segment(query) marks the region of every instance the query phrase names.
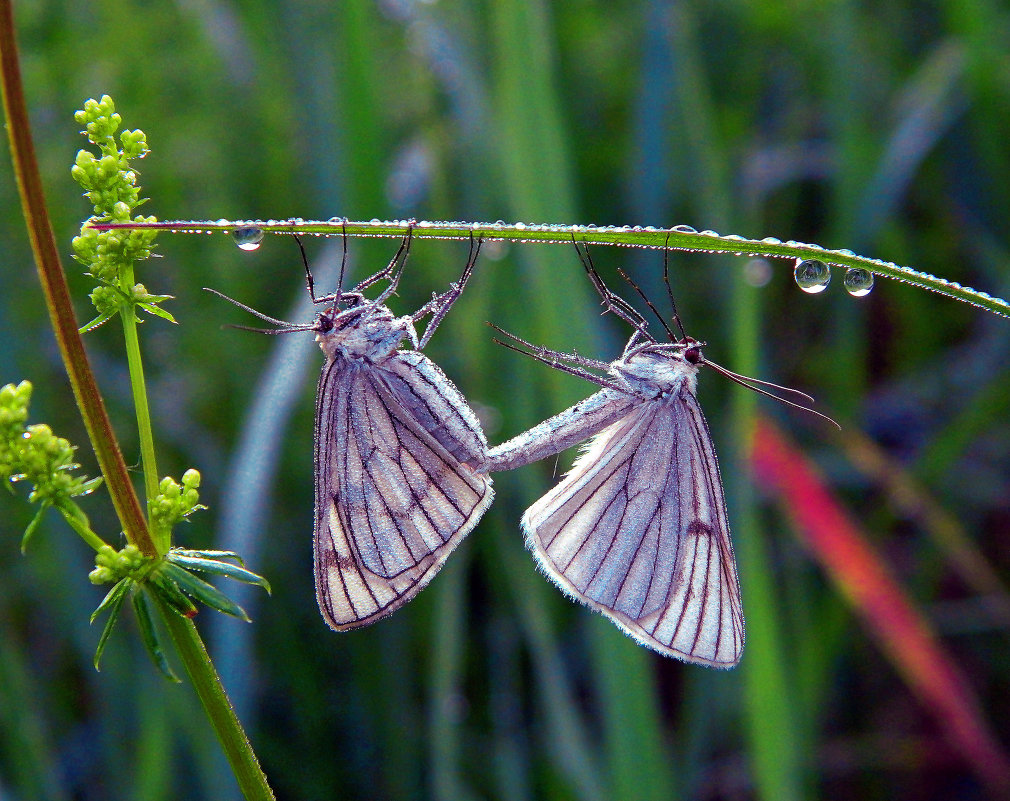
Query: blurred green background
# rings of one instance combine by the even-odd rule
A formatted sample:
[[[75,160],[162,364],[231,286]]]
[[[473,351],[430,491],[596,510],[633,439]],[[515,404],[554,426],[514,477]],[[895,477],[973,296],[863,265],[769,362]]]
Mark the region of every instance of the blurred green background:
[[[56,235],[65,251],[90,208],[68,175],[81,138],[71,115],[88,98],[111,93],[129,128],[143,128],[154,151],[140,166],[147,212],[163,219],[348,217],[696,226],[749,237],[780,236],[895,261],[1006,297],[1010,290],[1010,72],[1007,5],[983,2],[594,2],[472,1],[79,3],[17,2],[22,67]],[[517,526],[523,510],[550,486],[565,457],[496,477],[497,503],[428,588],[395,616],[350,635],[329,632],[316,610],[311,566],[313,393],[321,355],[307,334],[275,339],[224,328],[251,319],[200,288],[209,285],[276,317],[309,320],[299,255],[290,240],[270,236],[256,253],[240,253],[225,236],[165,235],[137,277],[154,293],[170,293],[178,327],[153,319],[141,331],[163,474],[199,468],[206,511],[176,531],[182,545],[236,549],[273,584],[274,594],[234,592],[255,620],[252,626],[202,613],[197,620],[279,799],[988,798],[1000,788],[984,784],[789,525],[748,474],[736,387],[706,372],[700,392],[720,451],[750,628],[742,665],[722,673],[655,656],[558,592],[535,568]],[[789,263],[773,262],[766,283],[747,258],[673,253],[672,276],[683,321],[717,363],[808,391],[846,428],[840,437],[812,416],[760,399],[757,407],[794,437],[906,588],[979,703],[974,722],[1005,744],[1010,736],[1010,655],[1006,595],[972,587],[929,531],[959,529],[1004,580],[1010,567],[1009,321],[888,280],[863,299],[848,297],[837,274],[829,291],[812,297],[797,290]],[[139,645],[132,622],[113,637],[99,675],[90,664],[99,631],[86,620],[104,592],[86,581],[94,555],[52,515],[23,559],[18,538],[35,510],[5,493],[0,517],[0,799],[227,799],[237,790],[190,688],[164,683]],[[547,346],[613,359],[628,332],[599,310],[571,247],[487,246],[472,283],[427,349],[482,414],[490,442],[499,442],[587,395],[593,388],[493,345],[485,319]],[[34,382],[33,416],[79,444],[85,473],[97,473],[46,319],[9,164],[0,167],[0,382]],[[139,462],[120,328],[107,324],[86,340],[129,463]],[[417,241],[394,311],[410,312],[459,275],[467,245]],[[592,256],[615,288],[620,265],[661,300],[661,253],[597,247]],[[865,434],[886,451],[889,477],[916,482],[936,508],[897,499],[845,446]],[[353,240],[349,256],[355,276],[376,269],[396,250],[393,240]],[[84,502],[97,530],[112,538],[118,527],[102,492]],[[340,258],[335,239],[307,243],[319,277]],[[82,322],[90,318],[90,281],[66,258]]]

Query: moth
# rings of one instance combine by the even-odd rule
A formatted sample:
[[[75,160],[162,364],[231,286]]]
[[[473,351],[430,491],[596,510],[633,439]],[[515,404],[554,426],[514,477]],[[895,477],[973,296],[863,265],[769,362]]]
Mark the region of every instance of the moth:
[[[221,296],[276,326],[267,333],[313,330],[325,357],[317,391],[315,425],[315,486],[314,565],[317,598],[324,620],[337,631],[365,626],[397,610],[425,587],[488,508],[493,498],[492,481],[476,467],[486,460],[487,442],[478,419],[461,393],[437,366],[421,352],[469,280],[481,248],[471,235],[470,253],[461,278],[411,315],[397,316],[384,304],[396,291],[409,254],[412,232],[410,228],[389,265],[349,290],[317,298],[306,262],[307,287],[314,303],[327,304],[311,324],[293,324],[270,318],[225,296]],[[386,285],[373,300],[365,297],[364,291],[385,280]],[[427,315],[431,317],[420,338],[414,326]],[[338,287],[342,286],[346,262],[346,237]]]
[[[541,569],[564,593],[603,614],[642,645],[682,660],[727,669],[740,661],[745,635],[741,595],[718,461],[707,423],[696,396],[698,369],[705,364],[748,386],[768,383],[744,378],[704,359],[701,342],[686,335],[674,311],[680,337],[675,336],[649,300],[639,292],[664,325],[669,341],[659,342],[648,332],[645,317],[606,287],[593,266],[586,246],[576,250],[605,307],[634,329],[620,357],[609,363],[535,346],[493,325],[516,344],[499,343],[603,387],[599,392],[488,452],[488,469],[492,472],[520,467],[592,438],[563,479],[525,512],[520,525]],[[663,273],[672,304],[667,262]]]

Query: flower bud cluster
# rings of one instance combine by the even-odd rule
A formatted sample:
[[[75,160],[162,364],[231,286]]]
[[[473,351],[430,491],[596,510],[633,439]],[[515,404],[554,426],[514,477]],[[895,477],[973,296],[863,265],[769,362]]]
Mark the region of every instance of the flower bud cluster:
[[[156,535],[170,532],[175,525],[197,510],[207,508],[199,503],[200,473],[194,469],[189,469],[183,474],[181,485],[170,477],[163,478],[159,485],[159,493],[150,501],[149,510],[152,527]]]
[[[47,424],[26,425],[32,388],[30,382],[24,381],[17,385],[9,384],[0,388],[0,479],[11,481],[28,481],[34,488],[28,500],[59,505],[59,501],[91,492],[97,484],[96,480],[70,474],[79,466],[74,460],[75,448],[64,438],[55,435]]]
[[[122,121],[110,96],[106,95],[99,100],[89,99],[75,115],[76,121],[84,127],[83,132],[97,148],[98,154],[84,148],[78,152],[70,173],[94,206],[94,217],[116,223],[155,222],[155,217],[133,216],[135,209],[144,202],[137,182],[138,174],[131,166],[131,161],[146,156],[149,151],[145,134],[138,130],[118,132]],[[101,283],[109,286],[99,287],[91,296],[99,312],[99,318],[85,328],[90,329],[116,314],[125,303],[139,303],[135,298],[125,296],[126,287],[131,283],[133,263],[150,257],[156,231],[119,229],[100,232],[86,225],[72,243],[75,258]],[[145,308],[148,312],[167,296],[149,296]],[[114,288],[124,290],[124,294],[117,296]]]
[[[89,573],[89,580],[96,585],[111,583],[115,582],[124,577],[133,575],[150,560],[143,555],[135,545],[129,544],[119,551],[108,545],[101,546],[95,556],[96,568]]]

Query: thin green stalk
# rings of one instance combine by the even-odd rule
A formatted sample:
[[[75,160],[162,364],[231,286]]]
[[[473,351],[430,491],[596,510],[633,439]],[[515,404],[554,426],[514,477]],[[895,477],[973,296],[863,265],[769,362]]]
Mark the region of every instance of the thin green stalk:
[[[76,399],[118,515],[129,542],[137,546],[147,556],[157,556],[159,552],[150,535],[147,522],[136,495],[84,349],[48,215],[33,144],[20,75],[10,0],[0,0],[0,81],[13,162],[27,227],[52,324]],[[242,789],[248,799],[274,799],[245,734],[230,705],[207,652],[191,620],[177,615],[156,598],[160,611]],[[139,346],[135,342],[134,355],[139,366]],[[153,496],[157,490],[157,480],[148,492]],[[146,397],[137,408],[146,410]],[[151,459],[149,475],[156,476]]]
[[[74,515],[61,509],[65,521],[81,538],[97,552],[107,544],[80,519]]]
[[[126,353],[136,414],[146,497],[148,502],[158,494],[159,475],[156,465],[155,448],[137,327],[136,307],[128,304],[123,306],[121,313],[124,332]],[[171,545],[166,531],[166,536],[155,543],[160,554],[166,553]],[[132,287],[133,279],[131,267],[124,282]]]
[[[251,801],[274,799],[274,795],[261,768],[251,745],[233,709],[223,686],[192,620],[182,617],[167,607],[160,598],[153,594],[162,618],[172,637],[179,655],[222,747],[245,798]]]
[[[653,248],[789,259],[817,259],[841,268],[860,268],[880,276],[911,284],[981,308],[1001,316],[1010,317],[1010,302],[975,289],[895,263],[857,255],[849,251],[824,248],[819,245],[792,241],[782,242],[776,238],[752,239],[735,235],[720,235],[713,231],[698,232],[681,226],[675,229],[620,226],[603,227],[561,224],[516,224],[412,221],[413,238],[468,239],[472,235],[490,241],[513,241],[571,245],[573,236],[585,244],[621,245]],[[120,223],[95,225],[95,230],[124,229],[153,229],[192,233],[231,232],[237,227],[258,227],[268,233],[301,233],[377,237],[402,237],[411,223],[407,221],[356,222],[335,220],[323,221],[168,221],[153,223]]]
[[[74,394],[117,514],[129,542],[136,545],[145,555],[156,556],[158,552],[148,530],[146,519],[134,489],[83,346],[47,210],[30,128],[19,67],[11,0],[0,0],[0,83],[2,87],[6,123],[14,168],[29,236],[52,325]]]

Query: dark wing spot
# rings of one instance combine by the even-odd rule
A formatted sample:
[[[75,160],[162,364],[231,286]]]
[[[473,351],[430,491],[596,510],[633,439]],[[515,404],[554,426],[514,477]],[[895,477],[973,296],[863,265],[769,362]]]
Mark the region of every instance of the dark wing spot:
[[[338,563],[338,560],[335,551],[328,548],[323,548],[316,551],[319,563],[319,567],[324,571]]]
[[[355,561],[349,556],[338,556],[336,559],[337,566],[342,570],[348,570],[355,567]]]
[[[686,534],[689,536],[713,536],[714,532],[710,525],[699,520],[694,520],[687,525]]]

